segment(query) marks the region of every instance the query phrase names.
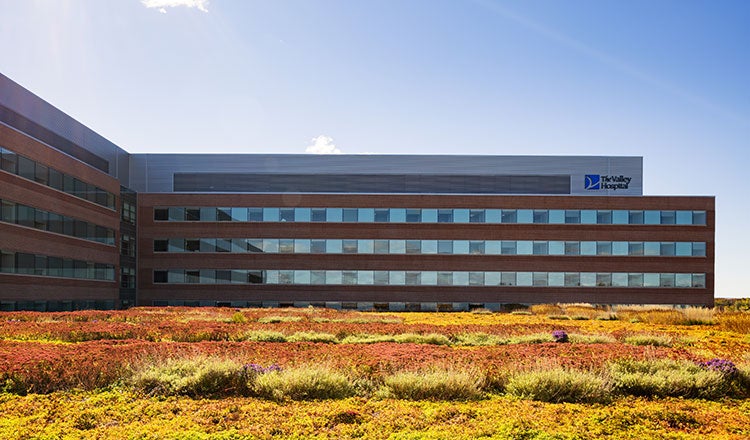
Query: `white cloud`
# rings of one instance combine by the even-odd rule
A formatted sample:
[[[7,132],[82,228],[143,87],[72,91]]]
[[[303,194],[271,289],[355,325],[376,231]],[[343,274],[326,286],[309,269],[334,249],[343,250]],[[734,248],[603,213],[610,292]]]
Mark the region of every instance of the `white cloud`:
[[[208,7],[209,1],[207,0],[141,0],[141,3],[148,8],[158,8],[159,12],[166,13],[166,8],[181,7],[196,8],[201,11],[208,12],[207,5]]]
[[[331,137],[324,135],[320,135],[316,137],[311,139],[311,145],[306,146],[305,152],[315,154],[341,154],[341,150],[337,148],[333,141]]]

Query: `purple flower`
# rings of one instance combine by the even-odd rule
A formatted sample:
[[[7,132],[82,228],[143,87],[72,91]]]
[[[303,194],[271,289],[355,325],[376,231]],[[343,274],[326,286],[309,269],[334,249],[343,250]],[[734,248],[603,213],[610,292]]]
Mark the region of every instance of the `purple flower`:
[[[552,336],[555,342],[559,342],[562,343],[567,342],[569,341],[568,334],[563,330],[556,330],[552,332]]]
[[[243,366],[243,371],[241,372],[245,375],[256,375],[263,374],[275,371],[283,371],[279,365],[273,364],[267,367],[263,367],[262,365],[254,363],[250,363]]]
[[[712,371],[716,371],[728,376],[733,376],[738,373],[738,369],[732,361],[724,359],[715,358],[708,361],[702,362],[698,364],[703,368]]]

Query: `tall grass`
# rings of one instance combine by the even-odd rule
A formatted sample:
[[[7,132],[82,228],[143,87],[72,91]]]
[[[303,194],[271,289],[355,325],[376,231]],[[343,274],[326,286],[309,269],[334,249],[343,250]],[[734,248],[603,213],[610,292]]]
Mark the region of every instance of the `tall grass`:
[[[596,403],[609,401],[611,397],[611,385],[602,377],[592,373],[561,368],[555,368],[546,370],[522,372],[511,376],[505,388],[507,394],[525,399],[556,403],[568,402],[579,403]]]
[[[242,373],[242,365],[235,360],[202,357],[180,358],[169,359],[141,366],[133,375],[131,381],[135,387],[149,394],[168,395],[186,395],[194,397],[206,397],[245,394],[249,392],[247,379]]]
[[[479,398],[482,394],[482,390],[485,380],[482,375],[472,372],[441,369],[435,369],[430,371],[416,372],[399,372],[385,378],[383,396],[413,400],[466,400]]]
[[[672,338],[664,336],[654,335],[633,335],[624,338],[624,342],[628,344],[639,346],[661,346],[668,347],[672,345]]]
[[[620,360],[610,364],[610,370],[615,390],[620,393],[638,396],[659,397],[674,397],[716,399],[732,393],[732,381],[720,372],[704,369],[694,363],[686,361],[676,361],[668,359],[639,361],[631,360]]]
[[[750,334],[750,313],[746,312],[725,312],[717,315],[717,320],[720,328],[724,330],[731,331],[739,333]]]
[[[265,316],[258,319],[258,323],[276,323],[297,322],[302,321],[303,318],[299,316]]]
[[[355,395],[355,389],[353,384],[346,375],[331,369],[318,366],[302,366],[294,368],[259,375],[254,379],[253,390],[258,396],[275,400],[303,400],[336,399],[349,397]]]

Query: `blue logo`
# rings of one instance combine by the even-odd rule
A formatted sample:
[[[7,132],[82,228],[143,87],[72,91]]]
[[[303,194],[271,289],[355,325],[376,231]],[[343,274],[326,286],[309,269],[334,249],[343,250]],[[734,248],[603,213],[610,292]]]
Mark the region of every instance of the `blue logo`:
[[[601,190],[601,175],[585,175],[585,181],[584,186],[586,190]]]

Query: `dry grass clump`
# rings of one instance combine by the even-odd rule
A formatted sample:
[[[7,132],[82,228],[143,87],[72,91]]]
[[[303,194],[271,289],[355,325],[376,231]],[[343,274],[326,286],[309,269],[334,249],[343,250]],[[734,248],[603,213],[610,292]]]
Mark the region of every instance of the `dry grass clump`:
[[[672,338],[665,336],[641,334],[643,335],[635,335],[629,336],[624,338],[624,342],[628,344],[640,346],[657,346],[670,347],[673,342]]]
[[[710,325],[715,324],[714,313],[713,309],[698,307],[690,307],[679,309],[661,305],[637,306],[620,306],[616,308],[616,313],[619,319],[634,322],[641,322],[650,324],[671,325]]]
[[[236,341],[243,341],[266,342],[286,342],[288,337],[281,332],[266,330],[251,330],[234,336],[232,339]]]
[[[287,342],[308,342],[331,343],[338,343],[337,336],[329,333],[320,332],[308,331],[306,332],[297,332],[287,337]]]
[[[253,384],[253,391],[260,397],[276,400],[302,400],[335,399],[350,397],[355,394],[355,388],[347,376],[337,371],[319,366],[302,366],[294,368],[260,374],[256,377]]]
[[[535,315],[564,315],[564,309],[560,305],[556,304],[535,304],[530,307],[531,312]]]
[[[385,378],[383,389],[380,393],[381,397],[388,397],[412,400],[467,400],[481,397],[485,379],[483,375],[475,372],[459,371],[447,369],[434,369],[429,371],[415,372],[399,372]]]
[[[610,365],[610,373],[612,377],[615,391],[627,395],[654,397],[672,397],[717,399],[728,395],[732,390],[732,380],[720,372],[709,370],[689,361],[676,361],[667,359],[641,361],[629,360],[622,360],[616,361]]]
[[[265,324],[272,323],[276,323],[297,322],[302,321],[303,318],[299,316],[265,316],[258,319],[258,322]]]
[[[194,357],[192,358],[176,358],[163,360],[141,366],[132,376],[131,381],[135,388],[150,394],[165,395],[187,395],[193,397],[208,397],[247,394],[249,391],[247,378],[242,375],[242,365],[235,360],[204,357]]]
[[[506,386],[507,394],[525,399],[555,403],[569,402],[574,403],[600,403],[609,401],[611,397],[611,385],[603,377],[589,372],[572,370],[561,368],[554,368],[535,371],[522,372],[511,376]]]
[[[721,329],[724,330],[731,331],[739,333],[750,334],[750,313],[746,312],[727,312],[718,314],[717,321]]]
[[[450,339],[445,335],[434,333],[424,335],[412,333],[397,334],[393,338],[395,342],[400,343],[428,344],[437,345],[451,345]]]

